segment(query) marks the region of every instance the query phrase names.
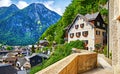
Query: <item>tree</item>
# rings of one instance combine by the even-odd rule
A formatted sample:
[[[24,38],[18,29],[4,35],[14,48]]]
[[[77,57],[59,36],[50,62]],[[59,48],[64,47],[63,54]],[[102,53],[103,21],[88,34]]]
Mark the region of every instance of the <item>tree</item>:
[[[35,48],[33,44],[31,49],[32,51],[32,53],[35,53]]]
[[[12,50],[13,48],[14,47],[8,46],[7,46],[6,50]]]
[[[101,46],[101,44],[95,44],[96,51],[98,52],[100,50]]]

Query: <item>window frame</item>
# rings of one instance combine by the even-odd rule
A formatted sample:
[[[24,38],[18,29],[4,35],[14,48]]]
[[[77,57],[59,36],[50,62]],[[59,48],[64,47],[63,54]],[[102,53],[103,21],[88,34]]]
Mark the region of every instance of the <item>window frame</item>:
[[[96,35],[100,35],[100,31],[98,30],[96,30]]]
[[[87,37],[89,33],[87,32],[89,31],[83,31],[82,34],[84,37]]]
[[[100,26],[100,22],[97,21],[97,26]]]
[[[76,35],[76,37],[80,38],[79,37],[81,36],[81,32],[77,32]]]
[[[70,33],[70,38],[73,38],[74,37],[74,33]]]
[[[80,23],[80,28],[84,28],[84,23],[82,23],[81,25]]]
[[[75,25],[75,29],[78,29],[79,25]]]

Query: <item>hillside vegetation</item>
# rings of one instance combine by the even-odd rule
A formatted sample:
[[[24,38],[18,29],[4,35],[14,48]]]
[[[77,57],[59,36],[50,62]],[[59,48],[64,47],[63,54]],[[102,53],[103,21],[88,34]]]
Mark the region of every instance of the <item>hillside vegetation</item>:
[[[72,50],[70,49],[74,48],[83,49],[84,48],[83,45],[84,43],[82,41],[76,40],[78,41],[73,41],[69,43],[65,43],[64,45],[57,45],[54,52],[53,53],[50,57],[50,58],[44,61],[44,63],[43,61],[41,65],[38,65],[34,67],[30,70],[30,74],[34,74],[39,71],[43,69],[56,62],[71,54],[71,52]],[[78,45],[79,45],[79,46],[78,47]]]
[[[59,44],[65,43],[64,42],[64,35],[65,31],[64,28],[71,24],[71,23],[75,17],[78,13],[84,15],[88,13],[92,13],[99,12],[105,17],[105,22],[107,22],[107,18],[106,18],[108,15],[108,10],[102,7],[107,3],[108,0],[73,0],[66,9],[62,17],[58,22],[47,29],[41,37],[40,39],[48,38],[46,39],[52,43],[54,41],[55,41]]]

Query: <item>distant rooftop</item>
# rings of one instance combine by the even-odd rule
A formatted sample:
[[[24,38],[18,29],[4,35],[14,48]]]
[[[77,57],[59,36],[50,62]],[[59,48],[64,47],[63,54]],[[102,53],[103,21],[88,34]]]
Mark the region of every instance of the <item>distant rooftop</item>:
[[[9,66],[9,64],[1,64],[0,62],[0,67],[7,66]]]
[[[40,40],[39,43],[49,42],[47,40]]]
[[[50,57],[45,54],[41,54],[43,53],[38,54],[34,53],[35,54],[31,54],[33,55],[29,57],[31,58],[37,55],[38,56],[48,58]]]
[[[8,64],[0,64],[0,74],[17,74],[17,70],[12,66]]]

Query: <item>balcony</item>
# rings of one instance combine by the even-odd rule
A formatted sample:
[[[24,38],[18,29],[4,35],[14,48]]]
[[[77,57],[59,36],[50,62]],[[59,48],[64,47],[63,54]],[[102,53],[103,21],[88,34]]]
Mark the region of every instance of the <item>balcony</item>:
[[[97,67],[97,53],[91,52],[85,52],[83,53],[74,53],[67,57],[63,59],[48,67],[36,73],[37,74],[80,74],[87,71],[91,70]]]

